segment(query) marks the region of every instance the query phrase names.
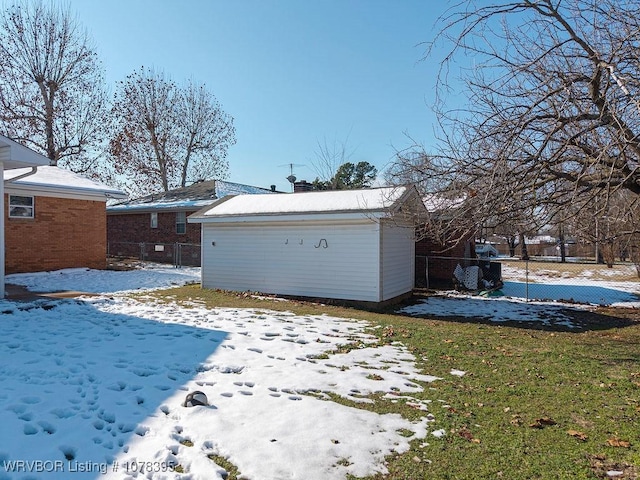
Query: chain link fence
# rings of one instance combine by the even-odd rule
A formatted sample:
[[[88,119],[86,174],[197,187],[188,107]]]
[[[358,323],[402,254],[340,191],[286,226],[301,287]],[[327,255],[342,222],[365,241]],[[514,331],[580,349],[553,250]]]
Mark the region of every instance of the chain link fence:
[[[470,267],[476,267],[476,274],[478,282],[477,288],[480,289],[484,287],[491,288],[498,286],[501,279],[501,264],[493,260],[476,257],[472,258],[437,256],[416,256],[415,269],[415,284],[417,288],[438,289],[465,288],[461,285],[462,279],[460,271],[464,271]]]
[[[640,272],[634,262],[620,262],[609,265],[581,260],[562,262],[547,258],[524,260],[502,257],[489,259],[434,256],[417,256],[415,284],[417,288],[438,289],[449,289],[453,288],[464,291],[500,291],[496,293],[531,300],[556,300],[568,302],[608,304],[610,299],[621,299],[618,301],[640,301],[640,297],[636,294],[628,292],[640,291]]]
[[[201,266],[201,244],[179,243],[161,243],[139,242],[108,242],[107,253],[109,257],[122,259],[127,258],[133,258],[143,261],[171,264],[175,267],[192,266]]]

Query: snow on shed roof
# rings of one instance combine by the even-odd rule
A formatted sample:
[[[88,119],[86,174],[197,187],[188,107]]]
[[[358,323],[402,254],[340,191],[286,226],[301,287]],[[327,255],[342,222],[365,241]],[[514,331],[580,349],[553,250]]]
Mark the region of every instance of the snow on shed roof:
[[[228,197],[189,217],[192,221],[205,220],[220,217],[245,216],[279,215],[325,213],[343,213],[382,212],[393,208],[402,202],[410,191],[415,193],[415,189],[410,190],[406,187],[387,187],[383,188],[356,190],[321,191],[298,193],[293,194],[289,193]]]
[[[14,186],[32,189],[36,190],[61,191],[92,195],[97,195],[114,198],[126,198],[126,194],[118,189],[109,186],[92,180],[73,172],[54,166],[45,165],[38,167],[36,172],[31,175],[31,168],[27,168],[13,169],[5,172],[4,177],[8,188]],[[26,175],[22,178],[17,178],[23,175]]]

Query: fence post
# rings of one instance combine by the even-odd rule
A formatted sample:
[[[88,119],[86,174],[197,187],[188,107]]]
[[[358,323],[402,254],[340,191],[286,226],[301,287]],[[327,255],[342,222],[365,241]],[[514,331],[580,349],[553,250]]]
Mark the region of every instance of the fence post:
[[[429,257],[427,256],[425,256],[425,276],[426,288],[428,289],[430,288],[429,277]]]
[[[525,259],[525,285],[526,293],[525,295],[527,304],[529,300],[529,282],[528,278],[529,274],[529,266],[528,268],[529,261]]]
[[[180,268],[181,266],[181,244],[177,241],[174,245],[174,268]]]

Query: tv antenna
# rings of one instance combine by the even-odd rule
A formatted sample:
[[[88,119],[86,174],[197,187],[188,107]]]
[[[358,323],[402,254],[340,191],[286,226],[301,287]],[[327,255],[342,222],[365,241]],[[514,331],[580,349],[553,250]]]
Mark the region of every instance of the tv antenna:
[[[286,177],[287,181],[289,181],[291,185],[292,191],[294,191],[294,183],[296,182],[297,178],[293,173],[294,167],[299,166],[304,166],[303,164],[299,164],[290,163],[286,164],[280,165],[280,167],[289,167],[290,172],[289,176]]]

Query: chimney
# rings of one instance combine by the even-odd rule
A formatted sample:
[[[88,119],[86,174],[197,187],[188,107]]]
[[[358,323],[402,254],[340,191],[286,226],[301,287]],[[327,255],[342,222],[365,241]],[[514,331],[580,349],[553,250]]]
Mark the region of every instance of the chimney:
[[[301,180],[294,183],[294,193],[306,192],[314,190],[313,189],[313,184],[310,183],[305,180]]]

